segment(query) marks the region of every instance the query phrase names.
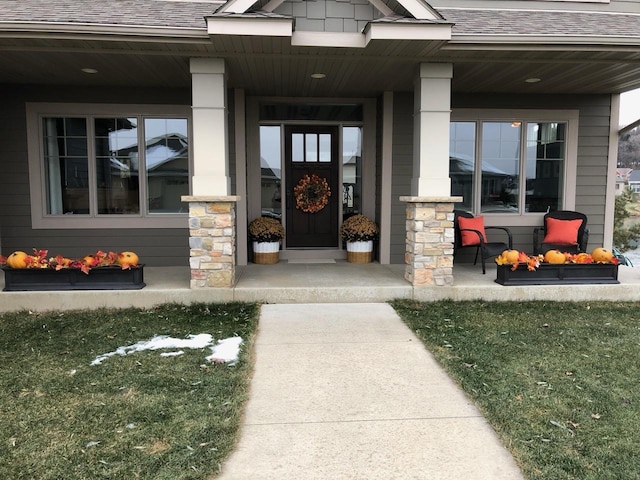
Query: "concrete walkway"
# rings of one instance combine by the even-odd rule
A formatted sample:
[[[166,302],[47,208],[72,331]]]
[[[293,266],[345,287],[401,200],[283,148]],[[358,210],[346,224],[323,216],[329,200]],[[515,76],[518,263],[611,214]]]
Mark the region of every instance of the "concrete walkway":
[[[256,365],[239,445],[222,468],[221,479],[336,480],[349,479],[516,480],[523,478],[514,461],[477,409],[448,377],[389,305],[379,303],[349,304],[279,304],[262,306],[258,335],[255,343]]]

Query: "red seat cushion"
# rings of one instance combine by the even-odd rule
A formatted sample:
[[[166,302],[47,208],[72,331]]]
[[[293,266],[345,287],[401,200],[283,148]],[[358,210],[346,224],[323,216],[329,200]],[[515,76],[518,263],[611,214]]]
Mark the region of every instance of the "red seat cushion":
[[[582,219],[569,220],[565,220],[550,218],[546,218],[546,233],[542,243],[566,245],[574,245],[578,244],[578,232],[582,223]]]
[[[461,242],[462,246],[480,245],[480,241],[478,236],[475,232],[467,231],[463,231],[466,229],[476,230],[480,232],[483,238],[483,241],[486,242],[486,237],[484,225],[484,218],[481,216],[472,218],[458,217],[458,223],[461,230]]]

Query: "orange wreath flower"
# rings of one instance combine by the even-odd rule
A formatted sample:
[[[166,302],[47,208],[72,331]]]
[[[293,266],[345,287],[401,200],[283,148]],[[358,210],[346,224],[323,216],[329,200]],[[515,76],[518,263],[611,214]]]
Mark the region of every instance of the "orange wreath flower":
[[[328,204],[331,191],[329,186],[325,178],[321,178],[315,174],[309,175],[305,174],[294,188],[294,193],[296,200],[296,208],[308,213],[316,213],[323,209]]]

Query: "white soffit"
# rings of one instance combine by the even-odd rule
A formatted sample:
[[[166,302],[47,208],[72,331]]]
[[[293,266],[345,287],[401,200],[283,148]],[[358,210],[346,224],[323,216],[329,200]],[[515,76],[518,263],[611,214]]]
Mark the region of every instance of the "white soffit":
[[[334,47],[357,48],[365,48],[365,35],[358,33],[321,32],[301,31],[297,31],[292,34],[291,46],[318,47]]]
[[[259,36],[268,36],[291,37],[293,32],[293,19],[270,19],[251,17],[207,17],[207,27],[209,35],[236,35]]]

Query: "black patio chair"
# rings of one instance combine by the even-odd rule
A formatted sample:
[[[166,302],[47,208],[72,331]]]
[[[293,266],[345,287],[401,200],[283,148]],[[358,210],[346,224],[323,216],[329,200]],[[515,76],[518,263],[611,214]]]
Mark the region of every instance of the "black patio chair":
[[[570,253],[574,253],[586,252],[588,243],[589,233],[587,226],[587,216],[581,212],[562,210],[558,211],[548,212],[544,217],[544,225],[541,227],[536,227],[533,232],[533,250],[534,254],[543,254],[550,250],[558,250]]]
[[[464,248],[476,248],[474,263],[476,266],[478,257],[480,253],[482,268],[482,273],[486,274],[486,267],[485,263],[486,259],[500,255],[504,250],[512,249],[512,235],[509,229],[505,227],[484,226],[484,218],[480,216],[476,217],[468,212],[460,210],[454,210],[454,229],[455,235],[454,242],[454,258],[457,251]],[[486,232],[489,230],[500,230],[507,234],[507,242],[493,241],[487,241]],[[460,225],[460,219],[462,219],[463,226]]]

